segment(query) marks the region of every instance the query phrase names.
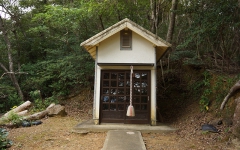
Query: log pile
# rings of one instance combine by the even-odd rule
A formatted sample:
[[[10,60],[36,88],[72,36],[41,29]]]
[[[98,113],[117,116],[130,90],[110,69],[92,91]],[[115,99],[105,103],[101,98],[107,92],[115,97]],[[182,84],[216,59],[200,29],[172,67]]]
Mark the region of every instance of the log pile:
[[[13,109],[5,114],[4,113],[4,117],[8,117],[11,112],[13,112],[19,115],[19,116],[23,116],[27,114],[28,110],[27,109],[31,106],[31,102],[29,101],[27,101],[25,102],[19,106]]]
[[[43,111],[32,114],[29,115],[28,110],[32,105],[33,104],[29,101],[27,101],[25,102],[19,106],[4,114],[2,118],[8,118],[9,116],[12,112],[22,117],[24,121],[25,120],[36,120],[41,119],[47,116],[53,116],[58,115],[63,116],[67,115],[66,110],[65,112],[65,107],[58,104],[57,105],[53,103],[51,104],[44,110]]]

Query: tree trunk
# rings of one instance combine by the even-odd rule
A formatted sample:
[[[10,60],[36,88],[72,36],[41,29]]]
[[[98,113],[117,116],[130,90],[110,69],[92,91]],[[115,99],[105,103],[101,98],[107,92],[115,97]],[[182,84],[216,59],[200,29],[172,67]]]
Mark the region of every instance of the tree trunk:
[[[240,89],[240,79],[238,82],[234,84],[234,85],[230,90],[227,95],[224,99],[221,105],[220,109],[223,110],[223,109],[225,106],[225,105],[230,97],[234,95],[232,94],[236,94],[234,93]]]
[[[177,8],[178,0],[172,0],[172,4],[170,16],[170,21],[168,29],[166,41],[170,43],[171,43],[173,36],[175,24],[175,20],[176,12]]]
[[[239,138],[240,136],[239,132],[240,130],[240,98],[239,98],[235,100],[236,104],[235,113],[234,111],[233,119],[233,123],[232,130],[233,134]]]
[[[2,17],[0,15],[0,29],[2,32],[2,34],[6,43],[7,47],[8,54],[9,66],[9,70],[8,72],[10,76],[14,86],[18,93],[19,97],[23,100],[24,100],[24,96],[18,82],[17,78],[16,78],[13,66],[12,52],[10,51],[12,51],[11,46],[11,44],[8,37],[7,31],[6,31]],[[1,66],[3,65],[2,63]]]
[[[159,16],[160,6],[161,2],[160,4],[160,0],[157,2],[157,0],[150,0],[151,16],[150,20],[151,30],[152,33],[157,34],[157,30],[159,19],[158,21]]]
[[[106,29],[104,27],[104,26],[102,18],[102,15],[99,15],[99,18],[102,30]]]

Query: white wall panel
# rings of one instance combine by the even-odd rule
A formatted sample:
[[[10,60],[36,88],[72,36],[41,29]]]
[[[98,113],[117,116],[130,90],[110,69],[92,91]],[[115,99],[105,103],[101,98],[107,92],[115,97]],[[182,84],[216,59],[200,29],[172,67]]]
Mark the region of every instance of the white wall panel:
[[[155,55],[154,48],[153,44],[143,38],[137,34],[133,32],[132,33],[132,50],[120,50],[120,34],[118,31],[118,33],[105,40],[99,44],[98,49],[98,63],[155,63]]]

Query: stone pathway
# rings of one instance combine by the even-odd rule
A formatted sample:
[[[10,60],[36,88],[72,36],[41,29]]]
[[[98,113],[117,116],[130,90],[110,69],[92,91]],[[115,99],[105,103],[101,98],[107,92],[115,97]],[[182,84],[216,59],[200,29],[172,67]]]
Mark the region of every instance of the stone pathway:
[[[104,144],[104,148],[103,146],[102,150],[146,150],[145,143],[144,145],[143,139],[141,133],[142,132],[137,131],[119,130],[111,130],[107,132],[107,136],[105,141]]]

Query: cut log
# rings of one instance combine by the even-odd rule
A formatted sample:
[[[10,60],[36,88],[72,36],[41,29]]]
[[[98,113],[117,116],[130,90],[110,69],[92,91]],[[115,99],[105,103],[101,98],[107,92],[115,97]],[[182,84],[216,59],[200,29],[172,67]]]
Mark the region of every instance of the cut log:
[[[28,112],[28,110],[23,110],[25,111],[18,112],[17,115],[22,116],[26,116]]]
[[[55,106],[57,106],[53,103],[49,105],[46,109],[46,110],[27,116],[23,118],[25,119],[28,120],[36,120],[44,118],[44,117],[49,115],[49,111]]]
[[[31,106],[31,102],[29,101],[27,101],[25,102],[19,106],[13,109],[5,114],[4,113],[4,117],[8,117],[8,116],[10,113],[11,112],[17,113],[25,110],[29,107]]]
[[[24,117],[24,119],[29,120],[36,120],[44,118],[47,114],[48,116],[48,112],[49,111],[45,110],[40,112]]]
[[[234,85],[230,90],[227,95],[224,99],[221,105],[220,109],[221,109],[222,111],[225,106],[228,100],[232,95],[233,97],[233,94],[236,94],[234,93],[240,89],[240,79],[239,81],[234,84]]]

